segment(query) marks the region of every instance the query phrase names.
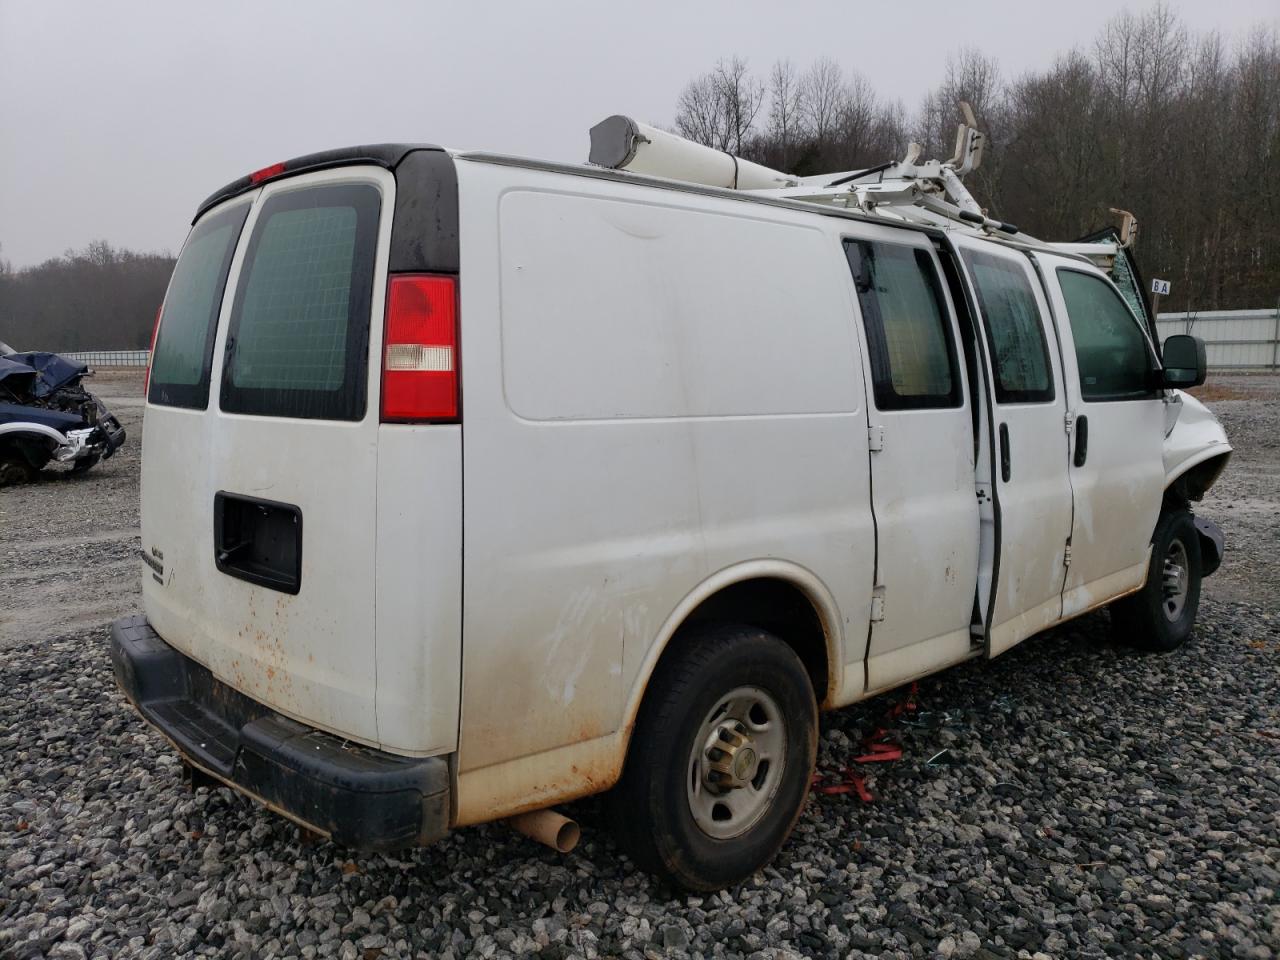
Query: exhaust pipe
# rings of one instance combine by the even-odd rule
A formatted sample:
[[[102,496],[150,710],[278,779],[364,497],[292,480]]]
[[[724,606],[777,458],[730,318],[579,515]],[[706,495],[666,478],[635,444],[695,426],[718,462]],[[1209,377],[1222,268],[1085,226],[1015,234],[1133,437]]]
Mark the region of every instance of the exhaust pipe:
[[[580,838],[580,829],[578,823],[548,808],[524,813],[508,818],[507,822],[513,829],[534,840],[552,848],[561,853],[568,853],[575,848]]]

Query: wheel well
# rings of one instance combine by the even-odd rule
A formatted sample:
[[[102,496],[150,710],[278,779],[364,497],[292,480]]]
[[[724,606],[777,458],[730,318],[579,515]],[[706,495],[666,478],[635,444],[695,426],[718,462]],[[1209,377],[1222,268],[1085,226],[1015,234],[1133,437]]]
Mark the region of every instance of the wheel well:
[[[794,650],[809,674],[817,702],[821,704],[827,697],[830,675],[826,633],[820,616],[812,600],[796,584],[778,578],[764,577],[737,582],[721,589],[701,602],[685,619],[662,654],[663,659],[692,636],[698,628],[717,623],[747,624],[771,632]]]
[[[1206,492],[1216,481],[1224,469],[1231,454],[1226,452],[1195,465],[1179,476],[1169,485],[1165,492],[1165,507],[1184,507],[1191,502],[1201,500]]]
[[[41,469],[50,459],[55,445],[46,437],[41,434],[15,431],[0,435],[0,458],[20,456],[35,470]]]

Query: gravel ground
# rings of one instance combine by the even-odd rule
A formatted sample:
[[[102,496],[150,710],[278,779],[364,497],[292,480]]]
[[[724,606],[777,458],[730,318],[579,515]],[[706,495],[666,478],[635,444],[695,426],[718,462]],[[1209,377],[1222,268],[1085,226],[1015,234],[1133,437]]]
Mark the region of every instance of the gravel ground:
[[[919,685],[920,711],[898,726],[905,758],[874,771],[872,805],[847,797],[815,797],[775,864],[738,889],[707,897],[678,896],[631,867],[602,832],[595,803],[574,804],[585,838],[575,854],[560,857],[497,825],[465,830],[429,849],[398,856],[357,857],[328,843],[307,844],[293,826],[223,789],[185,791],[175,753],[128,709],[110,681],[105,622],[134,602],[137,431],[120,459],[78,481],[55,479],[0,494],[0,586],[8,640],[0,648],[0,957],[466,957],[851,956],[926,957],[1275,957],[1280,946],[1280,566],[1274,555],[1280,523],[1280,380],[1235,379],[1209,393],[1239,452],[1202,511],[1223,523],[1230,551],[1222,571],[1206,583],[1198,634],[1189,648],[1165,657],[1141,656],[1108,644],[1106,613],[1093,615],[1023,644],[994,662],[965,664]],[[825,717],[820,761],[839,767],[900,694]],[[138,415],[101,390],[132,429]],[[42,599],[29,604],[19,596],[34,585]]]

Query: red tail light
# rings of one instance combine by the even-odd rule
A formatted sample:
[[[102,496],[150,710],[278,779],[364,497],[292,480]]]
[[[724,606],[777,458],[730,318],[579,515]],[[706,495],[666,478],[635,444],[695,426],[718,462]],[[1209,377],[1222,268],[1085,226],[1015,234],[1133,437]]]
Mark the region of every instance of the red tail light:
[[[453,277],[418,275],[394,275],[389,278],[383,354],[381,421],[386,422],[426,422],[457,421],[459,414],[456,281]]]
[[[157,309],[147,360],[147,365],[144,380],[144,389],[143,394],[145,398],[149,393],[149,382],[154,360],[155,347],[162,311],[162,307]]]

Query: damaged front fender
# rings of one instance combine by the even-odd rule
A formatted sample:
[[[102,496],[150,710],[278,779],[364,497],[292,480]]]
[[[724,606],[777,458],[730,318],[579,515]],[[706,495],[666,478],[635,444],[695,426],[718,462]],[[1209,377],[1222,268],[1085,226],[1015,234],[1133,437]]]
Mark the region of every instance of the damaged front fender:
[[[1198,502],[1216,481],[1225,467],[1233,449],[1220,422],[1200,400],[1180,390],[1173,390],[1165,400],[1170,406],[1171,426],[1168,430],[1163,445],[1163,461],[1165,472],[1165,488],[1178,494],[1182,500]]]
[[[1166,498],[1185,505],[1201,499],[1217,480],[1229,460],[1232,450],[1221,423],[1203,403],[1189,394],[1175,390],[1166,398],[1168,427],[1163,447]],[[1219,569],[1225,550],[1225,538],[1217,523],[1196,514],[1194,520],[1201,547],[1201,574],[1207,577]]]

